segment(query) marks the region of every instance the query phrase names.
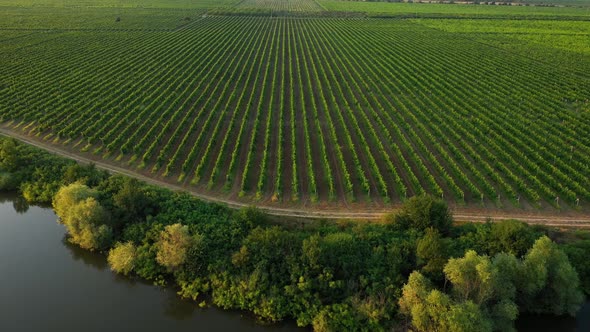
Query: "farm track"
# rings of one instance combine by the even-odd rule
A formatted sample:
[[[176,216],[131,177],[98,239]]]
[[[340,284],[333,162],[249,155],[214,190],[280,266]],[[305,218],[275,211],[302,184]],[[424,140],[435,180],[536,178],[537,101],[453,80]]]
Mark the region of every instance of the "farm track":
[[[204,201],[224,204],[231,208],[241,208],[253,205],[209,195],[175,184],[146,176],[132,170],[117,166],[102,160],[97,160],[73,153],[68,150],[14,131],[2,126],[0,130],[0,135],[14,138],[22,142],[60,156],[85,164],[93,163],[99,168],[114,174],[120,174],[138,179],[147,183],[178,191],[184,191]],[[550,214],[510,213],[480,210],[455,208],[453,215],[455,221],[464,222],[476,222],[497,221],[515,219],[531,224],[559,227],[590,228],[590,216],[583,214],[569,214],[565,216]],[[331,211],[326,209],[318,210],[310,209],[306,210],[298,209],[279,208],[263,205],[255,205],[262,210],[271,215],[281,217],[291,217],[309,219],[342,219],[375,220],[381,219],[385,213],[392,212],[395,208],[390,210],[352,211]]]

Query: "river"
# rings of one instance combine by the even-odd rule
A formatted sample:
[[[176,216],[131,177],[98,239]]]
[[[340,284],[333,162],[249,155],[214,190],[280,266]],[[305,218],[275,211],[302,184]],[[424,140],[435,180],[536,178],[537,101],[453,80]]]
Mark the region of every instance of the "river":
[[[0,331],[134,331],[302,331],[291,324],[260,326],[252,317],[233,311],[226,311],[214,308],[199,309],[194,302],[181,300],[171,288],[163,288],[114,274],[109,269],[104,256],[81,249],[68,243],[65,239],[64,227],[56,223],[56,217],[51,209],[27,205],[23,200],[11,195],[0,194]],[[517,322],[518,331],[558,331],[563,332],[590,331],[590,303],[586,303],[577,319],[546,317],[524,317]]]

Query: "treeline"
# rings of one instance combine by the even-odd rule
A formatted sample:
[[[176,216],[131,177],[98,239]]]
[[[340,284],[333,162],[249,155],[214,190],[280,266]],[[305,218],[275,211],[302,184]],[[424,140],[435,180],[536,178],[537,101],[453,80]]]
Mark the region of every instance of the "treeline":
[[[575,315],[583,300],[583,293],[590,293],[589,234],[582,232],[564,233],[515,221],[495,223],[453,225],[452,216],[445,203],[428,196],[412,197],[399,212],[374,223],[313,221],[304,223],[275,220],[253,208],[236,211],[217,204],[204,203],[189,195],[147,185],[130,178],[110,175],[91,166],[82,166],[8,139],[0,139],[0,190],[20,191],[29,202],[52,203],[59,220],[67,229],[69,241],[89,250],[104,252],[112,269],[116,272],[149,280],[160,285],[171,284],[178,288],[179,295],[195,300],[203,306],[213,304],[223,308],[248,310],[264,321],[274,322],[292,318],[301,326],[311,326],[317,331],[385,330],[402,326],[418,331],[512,331],[516,317],[524,312],[557,315]]]

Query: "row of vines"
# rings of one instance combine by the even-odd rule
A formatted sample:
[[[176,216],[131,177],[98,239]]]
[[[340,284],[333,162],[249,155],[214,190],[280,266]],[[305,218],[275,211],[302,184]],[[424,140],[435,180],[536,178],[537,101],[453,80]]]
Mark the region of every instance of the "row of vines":
[[[161,179],[212,193],[249,201],[350,203],[357,202],[397,203],[415,194],[429,193],[459,204],[486,205],[577,207],[590,200],[590,114],[572,106],[589,102],[590,84],[587,78],[457,36],[409,21],[230,16],[202,18],[177,31],[153,31],[26,33],[0,47],[0,118],[9,127],[82,153],[89,153]]]

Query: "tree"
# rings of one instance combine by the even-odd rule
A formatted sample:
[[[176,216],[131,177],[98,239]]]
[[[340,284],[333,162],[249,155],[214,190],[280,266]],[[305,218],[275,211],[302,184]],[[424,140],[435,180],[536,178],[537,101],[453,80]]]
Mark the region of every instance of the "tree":
[[[399,213],[393,216],[393,224],[403,229],[415,229],[420,231],[424,231],[431,227],[437,230],[442,234],[448,234],[450,230],[453,221],[452,216],[445,202],[428,195],[413,196],[404,204]]]
[[[246,230],[251,230],[255,228],[260,225],[267,223],[267,216],[264,212],[257,208],[253,206],[248,207],[237,210],[234,214],[234,219]]]
[[[492,323],[487,317],[485,313],[480,306],[470,300],[464,301],[456,301],[443,292],[432,288],[431,282],[416,270],[410,276],[408,282],[402,289],[402,296],[399,301],[400,308],[400,312],[410,317],[413,330],[419,331],[464,332],[481,331],[483,332],[492,331]]]
[[[107,259],[112,271],[126,275],[130,273],[134,269],[135,261],[137,256],[137,252],[136,248],[132,242],[125,243],[117,243],[109,252]]]
[[[485,332],[499,329],[493,327],[494,323],[486,315],[482,308],[471,301],[467,301],[465,302],[451,305],[446,316],[446,323],[448,327],[448,331],[459,332]]]
[[[490,238],[487,242],[489,249],[488,254],[491,255],[501,252],[511,253],[519,257],[523,256],[531,247],[540,234],[530,226],[523,222],[515,220],[507,220],[491,224],[490,234]]]
[[[522,310],[539,314],[544,313],[558,315],[568,314],[574,316],[579,309],[583,301],[583,295],[580,290],[578,275],[570,263],[566,254],[558,248],[558,246],[547,237],[543,236],[535,242],[533,246],[526,255],[524,261],[524,272],[527,277],[521,287],[522,293],[519,297],[519,304]]]
[[[2,139],[0,142],[0,169],[5,171],[10,172],[17,170],[19,165],[19,160],[16,141],[13,139]]]
[[[82,184],[78,183],[74,183],[67,186],[64,186],[59,189],[53,200],[53,207],[59,219],[58,221],[62,223],[66,226],[69,236],[69,241],[79,245],[83,248],[91,250],[101,250],[107,248],[110,243],[112,235],[112,230],[109,225],[111,220],[109,213],[100,204],[96,199],[99,193]]]
[[[571,243],[565,244],[562,248],[567,255],[572,265],[577,272],[580,279],[581,287],[586,295],[590,295],[590,263],[588,259],[590,251],[590,240],[579,240]]]
[[[60,220],[65,220],[72,209],[75,205],[84,200],[91,197],[96,198],[98,195],[98,193],[87,186],[80,183],[74,183],[69,185],[61,187],[57,193],[54,197],[52,202],[53,208]]]
[[[452,290],[455,296],[461,301],[472,300],[474,303],[481,304],[488,300],[494,295],[495,279],[495,272],[490,260],[487,256],[480,256],[474,251],[470,250],[461,258],[451,258],[443,269],[446,277],[452,284]]]
[[[492,260],[487,256],[480,256],[474,251],[468,251],[463,258],[450,259],[444,269],[446,279],[452,283],[452,293],[456,300],[462,303],[471,302],[480,306],[482,310],[493,324],[495,330],[510,331],[514,329],[513,324],[518,314],[518,308],[515,303],[516,289],[515,284],[520,276],[520,263],[514,255],[503,253],[496,255]]]
[[[417,306],[421,305],[432,288],[431,282],[418,271],[413,271],[410,275],[407,282],[402,289],[402,296],[399,301],[400,311],[403,314],[413,316],[413,312]]]
[[[92,250],[102,250],[107,248],[110,244],[112,236],[112,229],[107,225],[110,218],[107,212],[92,196],[75,204],[66,214],[62,220],[68,231],[69,237],[69,241],[85,249]]]
[[[421,239],[418,240],[416,252],[417,262],[419,266],[422,266],[421,271],[436,279],[442,279],[442,273],[444,265],[447,263],[448,257],[448,247],[437,230],[432,228],[429,228]]]
[[[319,332],[342,331],[347,331],[362,330],[362,326],[357,326],[359,325],[358,321],[355,317],[353,312],[349,305],[337,303],[329,306],[325,306],[313,320],[313,330]]]
[[[66,168],[63,174],[63,183],[68,184],[79,182],[92,187],[99,185],[101,181],[104,181],[108,177],[108,173],[105,171],[101,171],[96,168],[95,164],[82,165],[75,163]]]
[[[156,259],[158,263],[165,267],[171,272],[177,269],[185,262],[188,251],[192,244],[192,239],[189,232],[188,226],[183,226],[180,222],[166,227],[160,234],[159,240],[156,244],[157,252]]]
[[[145,194],[139,181],[135,179],[126,177],[123,181],[121,188],[117,193],[113,195],[113,201],[116,208],[120,211],[121,219],[125,220],[129,222],[142,220],[145,216],[145,214],[148,209],[149,203]]]

